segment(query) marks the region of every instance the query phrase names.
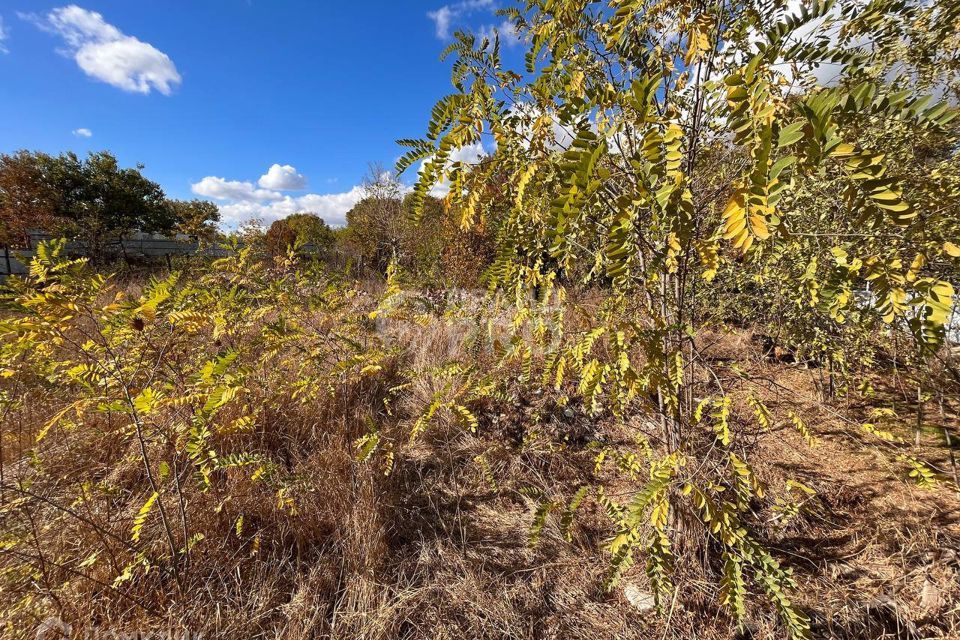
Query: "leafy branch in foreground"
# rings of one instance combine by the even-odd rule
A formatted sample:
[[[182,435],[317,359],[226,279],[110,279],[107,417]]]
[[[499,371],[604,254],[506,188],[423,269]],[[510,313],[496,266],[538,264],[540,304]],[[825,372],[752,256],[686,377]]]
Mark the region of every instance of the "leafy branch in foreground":
[[[872,330],[911,336],[919,359],[933,358],[942,344],[957,277],[955,231],[960,225],[957,167],[957,110],[937,95],[956,90],[957,27],[955,6],[948,2],[812,2],[789,11],[785,2],[692,2],[685,0],[534,0],[508,13],[527,48],[525,77],[503,68],[498,41],[460,33],[446,53],[454,56],[453,93],[437,102],[424,139],[403,141],[411,150],[397,166],[401,171],[422,160],[414,195],[421,200],[438,181],[452,184],[447,201],[466,225],[495,222],[499,230],[497,260],[488,273],[489,284],[514,305],[515,352],[529,363],[542,353],[542,380],[561,390],[570,379],[589,414],[648,415],[658,425],[653,446],[632,454],[631,478],[645,469],[650,478],[627,504],[599,498],[618,532],[611,545],[611,585],[631,566],[635,551],[646,554],[648,579],[661,604],[672,591],[673,539],[681,537],[692,515],[721,561],[721,597],[737,621],[743,621],[748,582],[766,595],[792,637],[808,637],[810,625],[787,597],[793,579],[754,534],[763,484],[754,471],[751,446],[742,436],[751,421],[761,432],[786,416],[809,443],[814,439],[797,415],[778,416],[750,393],[747,412],[730,412],[734,397],[703,353],[697,332],[732,310],[742,322],[777,322],[808,356],[828,365],[832,382]],[[608,294],[583,332],[571,336],[559,305],[576,283],[602,287]],[[450,161],[454,149],[494,141],[496,152],[475,166]],[[533,537],[539,536],[553,502],[541,503]],[[824,69],[838,69],[828,83]],[[928,478],[913,464],[914,477]]]

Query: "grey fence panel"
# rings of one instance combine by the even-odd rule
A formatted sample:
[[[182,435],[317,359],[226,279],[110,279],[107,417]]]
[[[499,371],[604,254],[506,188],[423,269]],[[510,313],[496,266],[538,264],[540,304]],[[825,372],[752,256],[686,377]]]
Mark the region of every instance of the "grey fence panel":
[[[29,263],[35,255],[35,251],[23,250],[13,250],[3,247],[0,251],[0,278],[9,274],[18,275],[23,275],[29,272]]]
[[[218,246],[206,246],[202,248],[198,242],[157,237],[144,236],[129,238],[105,246],[106,252],[114,258],[150,258],[159,259],[189,255],[216,258],[225,257],[231,254],[231,250]],[[17,275],[28,273],[28,264],[36,254],[34,248],[41,242],[51,240],[52,236],[40,233],[30,233],[30,249],[10,249],[0,246],[0,278],[10,274]],[[69,241],[65,244],[64,251],[67,255],[82,256],[88,253],[86,244],[81,241]],[[300,250],[303,254],[316,254],[321,252],[322,248],[313,244],[306,244]]]

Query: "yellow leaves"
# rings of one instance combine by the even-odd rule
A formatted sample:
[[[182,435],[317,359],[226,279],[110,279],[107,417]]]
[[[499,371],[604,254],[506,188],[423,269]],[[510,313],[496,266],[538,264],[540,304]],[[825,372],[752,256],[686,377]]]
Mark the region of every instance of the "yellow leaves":
[[[246,432],[252,430],[255,422],[255,416],[251,415],[244,415],[237,418],[218,430],[221,435],[227,435],[235,433]]]
[[[676,180],[676,175],[682,165],[684,157],[682,149],[682,145],[685,135],[682,127],[676,122],[671,122],[667,127],[663,135],[663,143],[665,151],[664,156],[668,176],[673,175]]]
[[[925,266],[927,262],[926,258],[922,253],[918,253],[915,257],[905,277],[907,282],[915,282],[921,269]]]
[[[585,73],[582,70],[578,69],[571,74],[568,86],[572,94],[581,97],[584,95],[586,79]]]
[[[238,386],[220,386],[214,388],[209,394],[203,408],[203,412],[209,414],[225,406],[239,394],[243,388]]]
[[[862,423],[861,428],[868,433],[888,442],[902,442],[902,439],[898,437],[890,431],[882,428],[877,427],[877,425],[873,423]]]
[[[908,295],[904,288],[905,278],[899,271],[902,267],[902,263],[898,258],[889,260],[885,262],[879,258],[875,257],[866,261],[867,269],[866,280],[872,283],[874,292],[877,298],[877,309],[882,315],[884,322],[891,324],[898,315],[902,315],[907,310]]]
[[[378,307],[367,315],[372,320],[376,320],[379,316],[383,315],[393,309],[398,303],[402,293],[402,289],[400,285],[400,273],[399,268],[395,260],[391,260],[387,266],[386,277],[386,288],[379,301]]]
[[[651,512],[650,523],[655,529],[664,530],[667,525],[669,517],[669,501],[665,494],[661,499],[654,503]]]
[[[378,447],[381,437],[379,431],[374,429],[354,441],[354,448],[356,449],[355,460],[362,463],[368,461]]]
[[[276,509],[281,510],[286,509],[289,514],[293,516],[298,514],[299,510],[295,499],[290,495],[293,487],[282,487],[276,491]]]
[[[902,199],[902,193],[899,188],[892,185],[882,184],[872,186],[867,182],[868,195],[876,206],[887,211],[894,223],[900,226],[906,226],[916,217],[917,211],[908,203]]]
[[[722,445],[729,446],[732,441],[729,423],[729,418],[731,406],[731,397],[725,396],[721,399],[714,402],[714,411],[710,414],[713,421],[713,427],[716,438]]]
[[[701,14],[694,19],[688,26],[687,42],[687,51],[684,58],[685,65],[689,67],[711,50],[711,43],[710,34],[713,28],[713,19],[708,14]]]
[[[755,237],[761,240],[765,240],[769,238],[770,234],[767,225],[766,217],[758,213],[752,213],[749,218],[750,222],[750,228]]]
[[[797,491],[808,496],[813,497],[818,493],[813,489],[799,481],[791,479],[787,479],[786,486],[788,491]]]
[[[926,463],[912,456],[900,455],[897,460],[905,463],[909,466],[908,477],[912,479],[918,487],[925,489],[931,489],[936,485],[939,479],[935,471],[929,467]]]
[[[523,208],[524,198],[527,188],[540,166],[535,162],[530,162],[519,176],[517,183],[514,203],[515,207],[519,210]]]
[[[757,397],[751,393],[748,397],[748,403],[753,410],[758,422],[763,430],[770,430],[772,422],[770,412],[764,403]]]
[[[140,508],[134,519],[134,523],[131,532],[131,537],[134,542],[138,542],[140,540],[143,528],[152,509],[158,498],[158,493],[154,491]]]
[[[679,74],[676,80],[674,88],[676,92],[682,92],[685,87],[686,87],[689,80],[689,72],[686,71],[680,74]]]
[[[738,624],[742,623],[746,616],[745,600],[746,596],[746,586],[743,579],[742,570],[742,562],[736,555],[729,553],[723,553],[724,567],[720,593],[721,603],[731,610],[735,619]]]
[[[945,241],[942,246],[943,252],[950,257],[955,258],[960,257],[960,246],[954,243],[949,241]]]
[[[158,407],[163,399],[163,394],[156,392],[150,387],[145,388],[134,398],[133,403],[135,409],[142,418],[147,417]]]
[[[882,299],[880,308],[883,314],[883,319],[887,324],[891,324],[897,315],[903,312],[907,306],[907,293],[902,287],[892,287],[886,292],[886,296]]]
[[[720,264],[720,260],[718,250],[718,244],[714,238],[709,240],[694,240],[694,246],[699,256],[701,264],[704,269],[702,276],[707,282],[711,282],[717,274]]]
[[[741,189],[736,192],[727,205],[722,214],[723,226],[722,225],[723,238],[730,241],[737,250],[744,254],[751,247],[755,239],[764,240],[769,238],[770,234],[765,213],[771,209],[765,205],[751,205],[750,200],[750,194],[746,191]]]
[[[677,271],[679,264],[677,258],[682,251],[682,247],[679,239],[676,233],[670,232],[667,237],[667,254],[666,261],[669,273],[674,273]]]
[[[831,155],[842,158],[852,156],[857,152],[857,148],[855,145],[848,143],[840,143],[831,151]]]
[[[382,365],[376,364],[368,364],[361,368],[358,374],[361,378],[362,377],[373,375],[379,372],[383,369]]]
[[[459,404],[455,404],[452,409],[455,414],[459,417],[462,424],[468,427],[472,433],[476,433],[478,428],[478,419],[468,408]]]
[[[843,168],[849,179],[856,182],[858,187],[871,204],[886,212],[897,226],[908,226],[918,213],[911,204],[903,199],[901,189],[893,178],[886,177],[885,155],[868,150],[849,143],[838,143],[831,152],[831,156],[844,160]]]
[[[36,442],[39,443],[46,437],[52,427],[60,423],[70,411],[76,411],[77,418],[80,419],[83,409],[90,405],[93,401],[85,399],[81,399],[67,406],[53,416],[48,422],[44,424],[38,432],[36,438]]]
[[[96,563],[99,556],[99,552],[95,551],[86,557],[78,566],[81,568],[86,568],[91,566]]]
[[[615,555],[617,554],[626,547],[630,545],[632,540],[630,533],[621,533],[614,537],[609,546],[609,550]]]
[[[695,409],[693,417],[694,417],[694,422],[698,424],[702,421],[704,412],[709,406],[712,402],[712,398],[707,397],[701,400]]]
[[[808,446],[813,447],[815,446],[817,441],[815,437],[801,417],[792,411],[788,411],[788,415],[794,427],[804,440]]]
[[[116,578],[112,584],[113,588],[116,588],[122,584],[132,579],[134,575],[134,571],[138,562],[134,562],[125,566],[121,574]]]
[[[204,327],[210,320],[208,315],[199,311],[193,310],[185,310],[181,311],[171,312],[166,319],[173,325],[180,328],[189,333],[195,333]]]
[[[753,241],[749,236],[747,228],[747,213],[745,203],[745,194],[739,190],[731,199],[722,214],[724,239],[733,241],[735,247],[743,251],[747,250]]]
[[[676,389],[679,389],[684,384],[684,364],[682,352],[683,351],[677,350],[673,356],[670,369],[671,379]]]
[[[925,319],[937,326],[945,325],[950,316],[954,293],[954,288],[949,282],[936,280],[931,278],[925,278],[917,281],[917,290],[924,295],[923,303],[927,310]]]
[[[581,370],[581,375],[578,390],[593,415],[600,411],[601,405],[600,401],[603,385],[607,377],[609,371],[609,367],[600,363],[598,359],[594,358],[584,364]]]
[[[729,459],[735,478],[735,483],[739,493],[740,491],[743,507],[752,495],[756,495],[757,498],[764,498],[764,492],[763,486],[753,471],[752,467],[737,456],[732,451],[729,455]]]
[[[532,547],[537,544],[541,536],[547,520],[549,513],[555,508],[556,504],[552,501],[543,497],[538,503],[534,513],[534,517],[528,537],[528,544]]]
[[[919,346],[924,350],[934,350],[942,344],[946,337],[945,326],[948,322],[952,312],[954,289],[950,283],[932,278],[919,278],[914,284],[915,296],[908,302],[917,311],[908,318],[908,324]]]

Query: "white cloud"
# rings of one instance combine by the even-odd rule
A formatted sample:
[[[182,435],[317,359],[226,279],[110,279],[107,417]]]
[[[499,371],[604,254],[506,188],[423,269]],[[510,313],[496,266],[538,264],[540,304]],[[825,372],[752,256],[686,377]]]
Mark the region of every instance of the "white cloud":
[[[254,202],[265,202],[281,200],[283,196],[278,192],[265,189],[258,189],[252,182],[238,181],[231,181],[220,177],[210,176],[204,178],[199,182],[191,185],[192,190],[195,194],[220,200],[236,200]]]
[[[236,228],[252,220],[259,220],[268,225],[274,221],[299,212],[314,212],[332,226],[340,226],[345,224],[347,212],[365,196],[364,187],[356,186],[346,192],[327,194],[310,193],[299,196],[284,195],[275,190],[258,188],[254,183],[246,181],[232,181],[213,176],[208,176],[190,186],[195,194],[220,200],[221,224],[227,228]],[[275,164],[259,181],[260,187],[272,182],[268,178],[275,167],[286,168]],[[288,172],[274,172],[275,176],[289,177]],[[296,176],[305,184],[305,179],[293,170],[292,174]]]
[[[92,137],[93,133],[89,128],[79,128],[72,131],[73,135],[77,137],[88,138]]]
[[[483,158],[487,156],[482,143],[478,142],[473,144],[458,148],[451,152],[449,158],[449,162],[462,162],[468,164],[476,164]]]
[[[5,27],[2,15],[0,17],[0,53],[7,53],[9,52],[8,48],[4,45],[4,41],[9,38],[9,31]]]
[[[274,221],[298,212],[311,212],[316,214],[332,226],[341,226],[345,224],[347,212],[363,199],[365,192],[362,186],[355,186],[349,192],[330,194],[308,194],[298,197],[284,196],[279,200],[267,203],[252,201],[236,201],[220,206],[222,225],[229,227],[234,227],[253,219],[259,219],[268,225]]]
[[[169,96],[173,88],[181,83],[181,77],[171,59],[153,46],[125,33],[104,20],[101,14],[72,5],[55,9],[43,17],[32,14],[21,14],[22,18],[29,20],[45,31],[61,36],[67,45],[67,54],[72,56],[84,73],[96,79],[126,91],[147,94],[154,90]]]
[[[434,11],[428,12],[427,16],[434,21],[437,38],[444,40],[449,39],[451,35],[451,28],[465,16],[479,10],[487,10],[495,8],[494,0],[463,0],[456,3],[446,5]]]
[[[259,178],[258,185],[266,189],[281,190],[298,190],[306,188],[307,184],[305,177],[297,172],[293,166],[287,165],[273,164],[264,175]]]

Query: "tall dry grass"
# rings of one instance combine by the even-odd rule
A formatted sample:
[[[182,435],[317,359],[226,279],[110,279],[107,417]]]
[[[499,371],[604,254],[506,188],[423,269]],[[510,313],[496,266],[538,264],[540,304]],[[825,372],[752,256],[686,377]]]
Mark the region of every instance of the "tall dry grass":
[[[415,297],[418,313],[374,322],[367,320],[377,296],[340,283],[302,279],[281,263],[259,281],[242,285],[283,301],[322,294],[336,306],[292,305],[304,335],[278,347],[262,340],[263,331],[278,320],[273,312],[239,326],[238,333],[218,339],[208,327],[191,336],[193,350],[210,358],[228,342],[251,345],[241,359],[250,372],[243,398],[217,418],[224,425],[256,407],[252,429],[216,437],[218,451],[255,453],[269,460],[282,484],[252,480],[247,467],[222,469],[205,490],[188,469],[178,469],[181,490],[160,497],[170,514],[184,514],[173,530],[177,547],[193,546],[180,563],[180,587],[171,571],[163,529],[154,512],[137,543],[130,539],[133,520],[144,499],[145,480],[137,444],[121,416],[92,412],[71,424],[59,424],[38,444],[36,436],[74,391],[25,374],[3,378],[1,521],[6,542],[0,555],[0,600],[5,638],[34,638],[44,619],[52,615],[70,624],[76,634],[185,630],[211,638],[685,638],[779,637],[774,616],[759,609],[745,629],[737,629],[718,604],[716,559],[696,524],[690,524],[676,571],[677,597],[660,616],[645,602],[650,588],[640,566],[612,593],[602,592],[610,525],[597,501],[586,500],[567,539],[556,518],[548,519],[536,546],[528,545],[534,509],[544,496],[567,499],[582,486],[603,482],[611,495],[629,496],[636,486],[608,470],[597,471],[595,442],[627,450],[635,433],[647,429],[645,416],[591,418],[582,407],[515,381],[522,372],[505,370],[503,390],[472,407],[480,420],[474,432],[441,413],[422,437],[409,443],[409,427],[447,381],[442,370],[451,362],[465,362],[484,372],[497,366],[496,342],[508,333],[509,318],[491,314],[479,296],[465,294],[444,305]],[[900,481],[890,457],[855,446],[862,434],[817,400],[814,373],[767,359],[744,332],[718,332],[703,339],[718,360],[733,355],[772,385],[759,391],[769,404],[803,408],[823,445],[809,452],[789,429],[756,435],[757,446],[765,450],[763,474],[772,485],[798,475],[818,493],[788,526],[779,526],[770,510],[766,541],[794,571],[801,586],[797,601],[812,617],[818,638],[949,637],[958,630],[958,501],[947,490],[924,494]],[[382,353],[375,375],[331,375],[346,356],[326,340],[338,322],[350,323],[364,352]],[[375,427],[382,442],[377,455],[358,463],[356,442]],[[176,441],[151,440],[151,457],[175,459]],[[304,346],[330,348],[305,372]],[[596,293],[577,300],[585,327]],[[948,398],[944,416],[955,429],[957,404]],[[142,292],[141,282],[122,284],[131,299]],[[136,567],[133,579],[114,582],[132,562]],[[303,376],[320,388],[294,389]],[[869,405],[842,408],[866,416]],[[159,424],[177,419],[172,413],[156,417]],[[288,288],[269,283],[291,278]]]

